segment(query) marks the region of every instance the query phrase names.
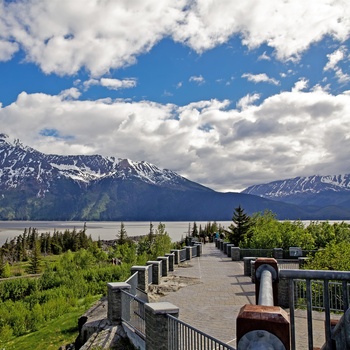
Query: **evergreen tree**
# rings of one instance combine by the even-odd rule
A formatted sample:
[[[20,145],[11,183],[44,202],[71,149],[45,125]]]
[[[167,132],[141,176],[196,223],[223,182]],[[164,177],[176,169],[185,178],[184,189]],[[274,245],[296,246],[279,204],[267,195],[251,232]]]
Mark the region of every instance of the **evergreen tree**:
[[[17,238],[16,243],[16,259],[19,263],[20,262],[23,260],[23,248],[22,237],[20,234]]]
[[[199,234],[197,226],[197,224],[195,221],[193,224],[192,233],[192,237],[197,237]]]
[[[130,242],[129,241],[125,227],[123,222],[121,222],[120,230],[118,231],[117,240],[117,244],[120,245],[124,244],[128,242]]]
[[[3,278],[4,277],[5,267],[5,262],[3,254],[1,248],[0,250],[0,278]]]
[[[245,212],[244,214],[244,209],[239,205],[238,207],[234,209],[233,217],[232,218],[233,224],[232,224],[228,227],[229,231],[227,232],[230,243],[234,244],[235,246],[239,246],[240,242],[243,240],[249,229],[250,225],[250,218]]]
[[[40,272],[41,264],[41,248],[40,241],[36,238],[34,242],[34,246],[31,253],[31,258],[30,256],[29,262],[28,273],[31,274],[36,274]]]

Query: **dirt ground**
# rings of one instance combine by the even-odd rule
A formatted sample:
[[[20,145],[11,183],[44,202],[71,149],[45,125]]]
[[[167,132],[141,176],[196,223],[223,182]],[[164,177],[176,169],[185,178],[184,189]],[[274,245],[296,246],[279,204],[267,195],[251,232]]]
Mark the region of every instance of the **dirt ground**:
[[[170,275],[166,277],[162,277],[161,284],[157,285],[150,285],[148,293],[149,301],[152,302],[156,302],[162,296],[164,296],[170,293],[175,292],[184,287],[191,285],[202,283],[199,278],[186,277],[174,275]],[[181,264],[181,268],[191,267],[191,265],[187,264]]]

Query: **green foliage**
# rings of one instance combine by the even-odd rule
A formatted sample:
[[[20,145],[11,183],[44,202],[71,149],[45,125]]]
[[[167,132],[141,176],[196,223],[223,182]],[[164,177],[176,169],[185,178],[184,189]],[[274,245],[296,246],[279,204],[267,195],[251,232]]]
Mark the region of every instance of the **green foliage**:
[[[134,264],[137,260],[136,251],[137,253],[137,247],[135,243],[131,242],[129,242],[122,244],[118,244],[116,248],[116,254],[115,254],[118,259],[124,263],[129,264],[129,265]]]
[[[53,236],[49,233],[44,233],[39,236],[35,228],[24,229],[23,235],[14,238],[10,242],[6,241],[0,249],[0,276],[4,275],[4,268],[6,261],[10,264],[29,260],[28,273],[35,273],[40,272],[41,255],[47,256],[49,254],[61,254],[69,250],[75,252],[81,249],[89,249],[93,244],[92,239],[86,235],[86,228],[84,225],[84,229],[79,231],[74,230],[66,230],[63,232],[54,231]],[[6,275],[5,277],[10,277]]]
[[[304,228],[304,226],[301,221],[296,221],[292,222],[288,221],[278,221],[275,216],[271,211],[265,211],[264,214],[259,213],[252,216],[249,229],[245,239],[242,245],[247,248],[260,249],[282,248],[282,249],[286,250],[293,246],[298,246],[305,250],[315,249],[315,239],[311,232]]]
[[[70,245],[73,250],[68,250],[57,258],[49,263],[44,264],[42,275],[37,278],[27,278],[9,279],[0,282],[0,344],[7,347],[14,339],[42,329],[46,324],[59,317],[79,308],[83,304],[88,306],[94,296],[106,295],[107,289],[107,282],[126,280],[130,275],[131,265],[146,261],[170,251],[172,247],[171,240],[165,229],[165,225],[160,223],[155,233],[151,226],[149,235],[147,235],[143,247],[128,239],[122,244],[117,245],[109,255],[100,248],[98,242],[89,244],[87,248],[81,248],[75,252],[76,247],[83,244],[84,239],[80,240],[71,240],[72,237],[79,237],[79,233],[65,231],[65,234],[60,235],[55,232],[50,241],[43,243],[48,237],[38,237],[33,230],[26,232],[23,239],[18,242],[23,246],[25,241],[26,251],[32,250],[28,263],[32,272],[37,265],[34,258],[36,251],[38,260],[44,261],[40,254],[43,248],[48,252],[48,246],[53,247],[52,240],[64,250]],[[111,256],[117,257],[122,261],[121,265],[113,265],[109,262]],[[10,243],[5,247],[9,253],[12,249]]]
[[[165,228],[165,224],[159,223],[156,233],[154,243],[152,244],[151,255],[152,258],[155,258],[159,256],[163,256],[165,253],[170,252],[171,248],[172,248],[171,239],[169,235],[166,231]]]
[[[172,249],[172,244],[171,239],[165,229],[165,224],[159,223],[155,233],[151,232],[147,235],[141,238],[138,243],[137,249],[137,253],[139,257],[139,262],[155,259],[159,256],[161,256],[168,252]]]
[[[121,223],[120,230],[118,232],[117,239],[117,243],[118,245],[122,245],[128,242],[129,240],[129,238],[128,238],[124,223],[122,221]]]
[[[350,271],[350,242],[345,241],[338,243],[334,241],[330,243],[323,249],[317,252],[313,258],[307,263],[305,267],[306,269],[329,270]]]
[[[233,217],[232,218],[233,224],[230,225],[227,232],[229,241],[236,246],[239,246],[242,240],[243,241],[246,237],[248,232],[251,224],[251,220],[249,216],[245,213],[244,214],[244,209],[239,205],[238,207],[234,209]]]
[[[10,266],[8,262],[7,261],[4,265],[1,276],[3,278],[7,278],[11,276],[11,270]]]
[[[27,272],[30,274],[36,274],[40,272],[41,268],[41,252],[40,243],[36,238],[35,241],[33,243],[33,247],[29,261],[29,266]]]
[[[320,222],[322,223],[314,222],[310,222],[306,229],[312,236],[314,238],[315,246],[319,248],[324,248],[330,242],[335,239],[335,234],[333,226],[328,222]]]

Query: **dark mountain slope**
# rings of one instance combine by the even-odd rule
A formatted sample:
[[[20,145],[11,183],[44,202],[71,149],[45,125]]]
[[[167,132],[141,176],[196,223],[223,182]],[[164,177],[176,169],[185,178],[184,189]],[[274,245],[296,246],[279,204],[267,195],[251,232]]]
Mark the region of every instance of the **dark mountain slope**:
[[[240,205],[250,214],[268,209],[276,213],[279,219],[311,219],[310,213],[297,205],[283,203],[253,195],[240,193],[220,193],[182,177],[171,170],[161,169],[150,163],[97,155],[87,156],[70,156],[46,155],[21,144],[18,140],[11,142],[6,135],[0,135],[0,220],[134,220],[152,221],[181,220],[231,220],[234,208]],[[317,212],[313,208],[311,214],[317,216]]]

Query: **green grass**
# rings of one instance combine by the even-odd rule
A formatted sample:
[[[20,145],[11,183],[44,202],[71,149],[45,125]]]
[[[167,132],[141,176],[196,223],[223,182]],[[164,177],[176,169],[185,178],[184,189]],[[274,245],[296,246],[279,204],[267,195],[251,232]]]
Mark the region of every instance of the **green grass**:
[[[15,338],[4,344],[0,344],[0,349],[3,350],[57,350],[60,346],[73,343],[78,335],[78,320],[86,311],[86,307],[82,306],[77,309],[58,318],[57,319],[47,323],[43,328],[38,331],[19,337]],[[99,299],[100,296],[93,301]]]
[[[29,260],[27,261],[17,262],[12,265],[11,264],[10,270],[11,268],[11,276],[23,276],[27,275],[27,270],[29,266]],[[49,255],[40,257],[42,258],[41,263],[42,270],[43,270],[46,264],[52,264],[56,262],[60,259],[61,255],[54,255],[53,254]]]

